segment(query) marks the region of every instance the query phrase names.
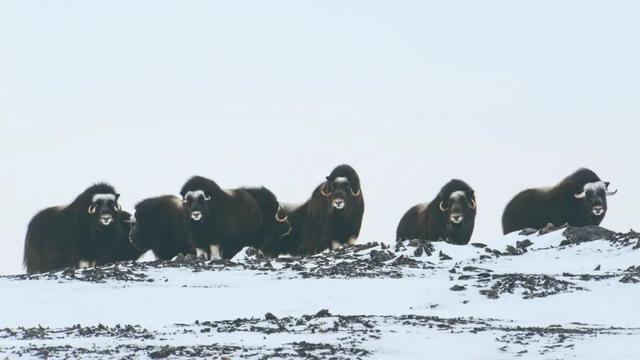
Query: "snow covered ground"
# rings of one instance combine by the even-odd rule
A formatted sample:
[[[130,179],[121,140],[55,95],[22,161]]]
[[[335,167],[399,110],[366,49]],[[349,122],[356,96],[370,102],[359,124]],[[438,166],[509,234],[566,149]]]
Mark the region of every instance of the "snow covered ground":
[[[267,259],[253,249],[247,249],[230,262],[206,262],[184,257],[171,262],[138,262],[85,270],[70,270],[35,276],[21,275],[0,278],[0,357],[45,358],[158,358],[197,357],[266,359],[270,358],[393,359],[423,358],[478,359],[639,359],[640,313],[637,309],[640,292],[640,233],[615,234],[600,228],[567,228],[544,234],[514,234],[504,237],[500,249],[478,244],[466,246],[408,241],[392,246],[370,243],[306,258]]]

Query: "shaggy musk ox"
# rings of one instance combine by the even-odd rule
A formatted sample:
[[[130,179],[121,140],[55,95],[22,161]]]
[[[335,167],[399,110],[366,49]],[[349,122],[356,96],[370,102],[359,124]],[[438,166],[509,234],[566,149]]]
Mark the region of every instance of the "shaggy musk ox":
[[[398,241],[409,239],[422,239],[432,241],[439,241],[443,240],[453,244],[462,245],[468,244],[473,233],[477,208],[476,203],[475,192],[468,184],[461,180],[453,179],[444,185],[434,200],[429,203],[419,204],[408,210],[402,218],[397,229],[396,236]]]
[[[135,214],[131,221],[131,229],[129,235],[131,244],[142,251],[151,250],[158,259],[165,260],[169,260],[180,254],[184,254],[195,253],[195,250],[188,240],[183,215],[183,207],[182,200],[176,196],[169,195],[147,199],[142,201],[135,206]]]
[[[609,182],[603,182],[592,170],[581,168],[554,187],[545,189],[528,189],[518,194],[509,202],[504,211],[502,221],[504,234],[527,228],[541,229],[550,223],[556,226],[567,224],[571,226],[579,226],[600,225],[607,211],[607,197],[616,194],[617,190],[613,191],[609,190]]]
[[[183,212],[188,236],[199,256],[203,254],[209,258],[216,259],[230,259],[245,246],[253,246],[258,242],[262,227],[262,212],[259,204],[253,196],[245,189],[223,190],[213,181],[200,176],[196,176],[187,181],[180,193],[183,199]]]
[[[312,255],[329,248],[336,248],[342,245],[350,245],[354,243],[359,235],[364,211],[364,201],[359,177],[355,170],[348,165],[340,165],[333,170],[323,183],[314,190],[310,199],[300,206],[294,209],[289,209],[289,220],[293,230],[279,242],[272,245],[268,252],[275,254],[287,253],[297,255]]]
[[[129,229],[125,222],[130,215],[122,211],[118,201],[120,195],[108,184],[100,183],[90,187],[80,195],[68,206],[52,207],[44,210],[35,215],[29,224],[25,241],[24,254],[24,263],[28,273],[35,273],[51,271],[67,267],[86,267],[118,260],[128,260],[136,258],[141,254],[131,247],[127,239]]]
[[[291,227],[286,210],[278,201],[275,195],[269,190],[263,187],[258,188],[247,188],[246,190],[256,200],[260,207],[262,215],[262,223],[261,230],[256,243],[251,246],[261,249],[266,255],[274,255],[270,250],[273,244],[278,243],[282,238],[291,232]]]

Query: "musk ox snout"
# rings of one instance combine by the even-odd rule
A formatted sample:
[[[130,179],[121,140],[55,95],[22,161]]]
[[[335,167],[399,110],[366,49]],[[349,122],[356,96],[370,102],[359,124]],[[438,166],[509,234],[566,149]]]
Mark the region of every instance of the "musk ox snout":
[[[464,220],[464,215],[461,213],[451,213],[450,216],[450,221],[455,224],[459,224],[463,222]]]
[[[100,217],[100,221],[101,225],[106,226],[108,226],[112,224],[114,220],[113,215],[111,214],[102,214]]]
[[[335,198],[334,200],[333,198],[332,204],[335,209],[342,210],[345,206],[345,200],[342,198]]]
[[[196,211],[192,211],[190,216],[192,220],[197,221],[198,221],[202,220],[203,216],[203,215],[201,211],[195,210]]]
[[[600,216],[604,215],[605,211],[605,209],[603,205],[596,205],[592,207],[592,213],[596,216]]]

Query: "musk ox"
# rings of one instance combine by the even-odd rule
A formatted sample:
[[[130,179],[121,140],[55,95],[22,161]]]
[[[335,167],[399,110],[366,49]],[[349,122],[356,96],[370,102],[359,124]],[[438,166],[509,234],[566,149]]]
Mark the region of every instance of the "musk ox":
[[[504,211],[502,219],[503,231],[506,234],[526,228],[540,229],[550,223],[556,226],[567,224],[571,226],[579,226],[600,225],[607,211],[607,197],[616,194],[617,190],[609,190],[609,182],[603,182],[592,170],[581,168],[563,180],[553,188],[529,189],[518,194],[509,202]]]
[[[262,224],[260,233],[255,244],[248,245],[261,249],[265,254],[272,256],[274,254],[271,250],[273,244],[277,244],[282,238],[290,233],[291,227],[286,210],[278,201],[275,195],[269,190],[263,187],[257,188],[247,188],[246,190],[256,200],[260,207],[262,215]]]
[[[254,197],[245,189],[223,190],[213,181],[200,176],[195,176],[188,180],[182,188],[180,193],[183,199],[183,211],[188,238],[196,249],[198,256],[203,255],[212,259],[230,259],[245,246],[249,246],[257,243],[262,229],[262,214],[260,206]]]
[[[195,254],[195,249],[188,240],[183,214],[183,204],[181,199],[177,196],[167,195],[144,200],[138,203],[135,207],[135,212],[134,216],[131,220],[131,229],[129,235],[129,240],[133,246],[142,251],[146,251],[151,250],[157,259],[165,260],[169,260],[180,254],[185,255],[191,253]]]
[[[68,267],[85,267],[108,262],[115,259],[127,256],[127,247],[123,252],[121,246],[128,243],[127,239],[128,227],[124,221],[128,215],[122,212],[118,200],[120,196],[111,185],[100,183],[90,187],[81,194],[69,205],[48,208],[35,215],[29,223],[24,248],[24,264],[28,273],[37,273],[50,271]]]
[[[289,221],[292,227],[291,233],[270,248],[271,252],[277,254],[287,253],[295,255],[312,255],[329,248],[334,249],[342,245],[350,245],[354,243],[359,235],[364,212],[364,200],[359,177],[355,170],[349,165],[340,165],[333,170],[323,183],[316,187],[308,201],[294,209],[289,209]]]
[[[453,179],[444,185],[434,200],[429,203],[419,204],[408,210],[402,218],[397,228],[396,236],[398,241],[409,239],[422,239],[432,241],[446,241],[453,244],[462,245],[469,244],[473,231],[477,209],[475,192],[468,184],[461,180]]]

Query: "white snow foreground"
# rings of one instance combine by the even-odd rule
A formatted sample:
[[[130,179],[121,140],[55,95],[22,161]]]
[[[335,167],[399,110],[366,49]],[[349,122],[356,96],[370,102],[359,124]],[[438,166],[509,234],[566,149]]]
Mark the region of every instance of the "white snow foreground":
[[[163,358],[197,357],[243,359],[291,358],[372,359],[446,358],[451,359],[640,359],[640,313],[637,309],[640,293],[640,237],[638,233],[616,234],[600,228],[571,228],[542,235],[509,235],[493,243],[492,249],[480,244],[465,246],[407,241],[389,246],[374,243],[342,249],[307,258],[268,259],[254,249],[246,249],[231,261],[204,262],[181,257],[171,262],[136,262],[83,270],[69,270],[34,276],[0,277],[0,358]]]

